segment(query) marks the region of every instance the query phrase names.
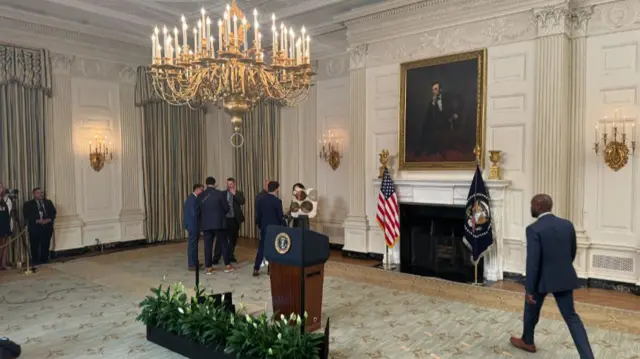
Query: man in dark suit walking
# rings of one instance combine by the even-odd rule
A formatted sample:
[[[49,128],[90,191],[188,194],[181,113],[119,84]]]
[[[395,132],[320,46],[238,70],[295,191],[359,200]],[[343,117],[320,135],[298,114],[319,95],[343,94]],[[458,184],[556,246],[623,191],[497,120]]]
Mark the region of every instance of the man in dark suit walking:
[[[561,314],[568,327],[581,359],[593,359],[594,357],[584,326],[574,307],[573,290],[580,287],[578,278],[573,265],[577,249],[575,228],[570,221],[555,216],[551,213],[552,207],[552,198],[545,194],[538,194],[531,200],[531,215],[538,220],[526,228],[527,241],[527,256],[525,290],[524,329],[521,338],[511,337],[511,342],[515,347],[530,352],[536,352],[536,347],[534,343],[534,331],[539,319],[541,309],[545,298],[548,293],[553,293]]]
[[[198,257],[198,242],[200,231],[198,211],[198,196],[203,192],[204,188],[201,184],[195,184],[193,187],[193,193],[189,195],[184,204],[183,215],[184,228],[188,231],[188,268],[191,272],[195,270]]]
[[[266,232],[268,225],[276,225],[285,226],[282,203],[281,199],[277,197],[279,189],[279,183],[275,181],[270,181],[267,187],[268,194],[262,197],[256,204],[256,220],[260,233],[259,245],[255,260],[253,276],[258,276],[259,272],[264,256],[264,251]]]
[[[212,177],[208,177],[205,183],[207,188],[199,195],[200,220],[201,228],[204,234],[205,274],[212,274],[214,271],[213,266],[213,243],[216,238],[221,243],[222,249],[222,256],[225,266],[225,272],[231,272],[235,269],[231,266],[228,254],[228,242],[226,230],[226,214],[229,212],[230,208],[223,192],[215,188],[216,180]]]
[[[268,185],[270,181],[267,179],[264,181],[264,185],[263,190],[260,191],[256,196],[254,204],[254,209],[255,225],[259,228],[258,216],[257,216],[259,204],[260,200],[269,194],[268,189]]]
[[[23,207],[23,214],[28,226],[31,250],[31,254],[33,265],[43,264],[48,262],[50,253],[51,240],[54,229],[54,223],[57,212],[55,207],[51,201],[44,198],[44,192],[38,187],[33,189],[33,199],[26,202]]]
[[[228,250],[229,260],[233,263],[237,263],[235,256],[235,249],[241,224],[243,223],[245,219],[242,208],[245,203],[245,198],[242,191],[237,190],[236,186],[236,182],[234,178],[227,178],[227,189],[224,194],[230,209],[226,216],[228,242],[229,246]],[[222,254],[221,240],[217,240],[215,245],[213,261],[213,265],[217,264]]]

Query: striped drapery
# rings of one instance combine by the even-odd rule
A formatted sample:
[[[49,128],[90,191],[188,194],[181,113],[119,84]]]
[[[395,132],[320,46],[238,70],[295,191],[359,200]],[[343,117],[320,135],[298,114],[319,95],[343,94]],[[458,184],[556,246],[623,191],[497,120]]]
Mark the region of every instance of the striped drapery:
[[[205,114],[204,110],[193,110],[186,106],[173,106],[159,99],[155,94],[150,84],[146,68],[139,67],[136,88],[136,105],[143,107],[143,173],[146,222],[146,237],[149,242],[165,241],[184,238],[185,234],[183,220],[183,202],[191,192],[193,184],[204,182],[204,152]]]
[[[17,189],[19,193],[16,206],[18,218],[22,217],[21,205],[31,197],[32,188],[39,187],[46,191],[47,180],[45,145],[45,121],[51,114],[52,76],[50,54],[45,50],[24,48],[0,44],[0,180],[7,189]],[[15,263],[23,257],[20,249],[12,245],[9,249],[9,263]]]
[[[243,128],[242,132],[245,138],[245,142],[243,146],[234,150],[233,166],[239,190],[243,190],[246,200],[244,208],[246,220],[241,229],[240,235],[256,239],[258,235],[255,223],[255,197],[263,188],[265,179],[278,180],[280,153],[279,149],[280,125],[280,116],[281,110],[277,103],[266,101],[259,104],[248,114],[243,118]]]

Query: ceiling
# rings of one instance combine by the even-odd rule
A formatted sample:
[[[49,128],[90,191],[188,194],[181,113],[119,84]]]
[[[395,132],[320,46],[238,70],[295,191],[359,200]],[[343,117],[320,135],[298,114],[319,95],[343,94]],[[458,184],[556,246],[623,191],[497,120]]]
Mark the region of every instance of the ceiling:
[[[0,0],[0,16],[10,12],[17,19],[89,34],[147,46],[153,27],[165,25],[170,28],[180,25],[180,17],[183,13],[189,23],[195,23],[199,17],[200,8],[204,7],[211,18],[217,20],[224,11],[226,5],[231,0],[210,0],[206,1],[190,0],[8,0]],[[254,7],[261,15],[262,27],[270,28],[271,13],[275,13],[278,19],[299,28],[304,25],[314,35],[336,32],[344,28],[333,20],[334,16],[362,6],[383,2],[385,0],[237,0],[238,5],[250,20]],[[332,39],[322,44],[322,38],[313,39],[321,46],[336,46],[335,36],[327,36]],[[265,36],[269,41],[271,36]]]

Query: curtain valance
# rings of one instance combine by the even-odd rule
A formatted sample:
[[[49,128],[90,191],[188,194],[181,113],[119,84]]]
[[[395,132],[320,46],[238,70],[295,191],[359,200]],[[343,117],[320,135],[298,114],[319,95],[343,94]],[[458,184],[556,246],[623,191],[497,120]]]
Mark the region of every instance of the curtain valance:
[[[5,44],[0,44],[0,86],[12,83],[16,83],[27,88],[44,90],[45,94],[51,98],[52,91],[52,76],[50,55],[47,49],[35,49],[19,47]]]

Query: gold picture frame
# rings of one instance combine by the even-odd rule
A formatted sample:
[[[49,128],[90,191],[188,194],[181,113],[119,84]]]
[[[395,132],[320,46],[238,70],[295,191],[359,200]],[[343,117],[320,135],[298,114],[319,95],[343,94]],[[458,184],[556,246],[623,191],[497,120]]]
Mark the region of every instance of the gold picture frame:
[[[485,49],[420,60],[401,64],[398,153],[399,161],[399,170],[466,170],[475,169],[476,163],[474,149],[480,148],[480,166],[484,168],[485,150],[485,137],[487,53]],[[439,150],[435,149],[439,145],[426,145],[422,137],[429,136],[427,120],[420,121],[420,116],[423,112],[428,119],[430,111],[420,112],[423,107],[435,106],[436,91],[440,91],[440,75],[458,84],[457,87],[467,94],[460,94],[455,97],[462,99],[457,102],[463,104],[466,97],[476,110],[463,109],[460,118],[455,112],[447,124],[451,128],[446,128],[451,137],[447,137],[447,144],[456,148],[453,152],[443,147]],[[475,97],[464,83],[464,81],[475,84]],[[411,109],[407,112],[408,85],[411,85],[409,96]],[[454,129],[453,119],[457,120],[462,117],[459,128]],[[423,104],[418,101],[423,95],[433,96],[430,102],[426,96]],[[407,145],[413,141],[409,153],[410,159],[407,158]],[[408,114],[414,118],[407,126],[407,118]],[[426,157],[431,158],[439,156],[438,160],[421,160]],[[441,100],[439,100],[440,113],[444,113]],[[408,81],[407,74],[412,71],[412,78]],[[413,135],[410,142],[407,137],[408,132]],[[443,138],[432,133],[435,140]],[[475,118],[464,115],[475,113]],[[475,123],[475,129],[469,127],[471,123]],[[466,71],[455,71],[458,67]],[[447,92],[437,92],[443,96]],[[431,91],[423,94],[422,90]],[[467,141],[473,137],[475,141]],[[428,153],[436,151],[435,155]],[[426,84],[422,81],[431,81]],[[458,159],[452,160],[456,155]],[[422,139],[416,139],[419,135]],[[432,143],[437,141],[426,141]],[[424,148],[430,146],[429,150]]]

